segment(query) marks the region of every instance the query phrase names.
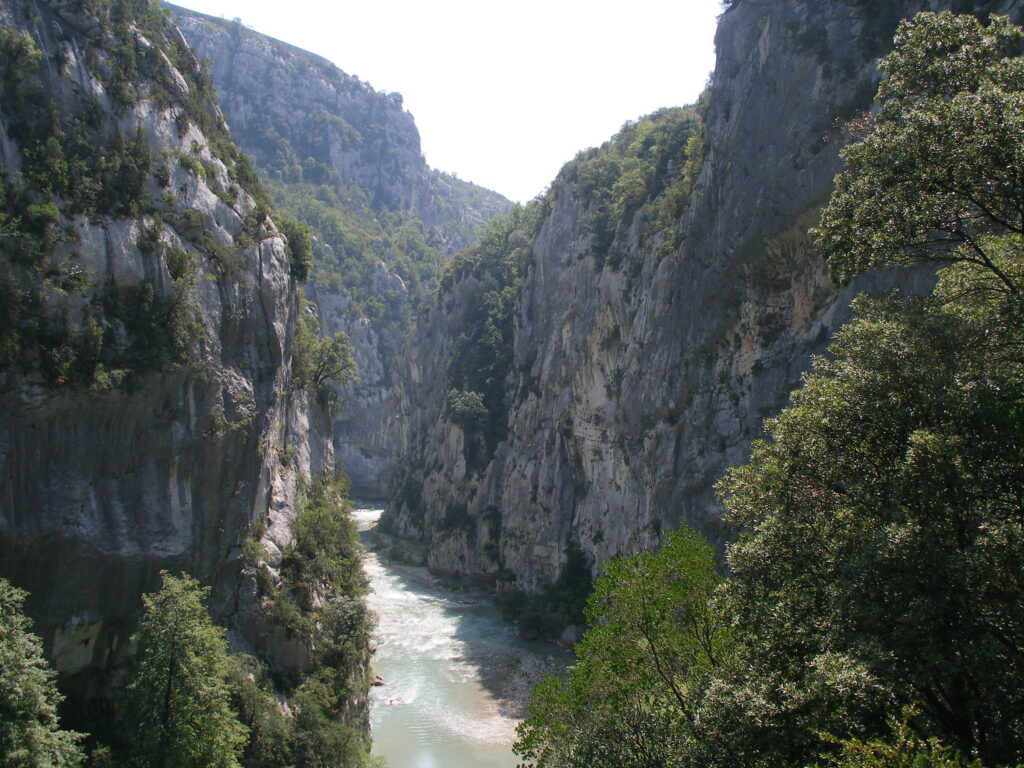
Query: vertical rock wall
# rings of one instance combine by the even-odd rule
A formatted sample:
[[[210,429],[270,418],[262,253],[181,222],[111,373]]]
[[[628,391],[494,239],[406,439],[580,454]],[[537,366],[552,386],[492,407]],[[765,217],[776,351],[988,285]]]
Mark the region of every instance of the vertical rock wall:
[[[432,241],[449,256],[470,240],[488,219],[509,208],[510,202],[499,195],[429,168],[421,152],[419,134],[398,93],[381,93],[321,57],[250,30],[239,22],[228,22],[169,5],[196,53],[207,61],[220,101],[238,144],[264,169],[316,165],[334,174],[366,198],[365,216],[409,215],[418,218]],[[359,365],[359,379],[343,395],[342,412],[335,424],[335,446],[339,460],[352,480],[354,494],[363,498],[384,498],[388,488],[394,443],[392,429],[397,408],[392,387],[391,362],[407,330],[405,322],[387,324],[365,318],[354,306],[349,293],[318,285],[309,295],[319,307],[325,332],[346,332],[353,344]],[[383,302],[386,314],[401,314],[414,298],[385,261],[379,261],[364,291]]]
[[[554,184],[550,210],[539,231],[519,289],[514,342],[515,365],[506,382],[509,436],[483,471],[467,475],[460,428],[443,414],[453,311],[471,285],[457,285],[437,299],[407,346],[403,366],[401,480],[383,521],[401,535],[429,541],[429,565],[437,572],[513,579],[520,588],[535,591],[554,581],[577,546],[593,564],[658,543],[662,531],[687,522],[722,546],[727,538],[713,488],[728,466],[745,460],[766,416],[776,413],[847,315],[850,299],[861,291],[927,290],[927,273],[872,274],[838,290],[805,233],[829,195],[843,138],[836,124],[869,107],[879,78],[874,61],[888,49],[897,20],[921,10],[951,7],[941,2],[740,1],[722,16],[716,38],[718,56],[706,119],[707,158],[680,227],[682,246],[666,257],[640,237],[643,221],[618,232],[615,246],[628,254],[618,267],[593,260],[587,202],[564,173]],[[1020,2],[954,3],[956,9],[1021,13]],[[449,510],[466,510],[454,527]]]
[[[51,226],[52,246],[28,264],[7,239],[0,258],[5,295],[33,295],[46,324],[78,333],[89,318],[103,328],[102,344],[148,351],[165,341],[145,336],[114,310],[117,296],[149,296],[141,324],[153,307],[185,307],[190,337],[180,357],[134,368],[120,384],[100,377],[74,384],[44,375],[46,355],[74,355],[75,345],[32,348],[0,372],[0,574],[31,593],[27,607],[68,692],[79,705],[103,689],[130,652],[128,636],[141,609],[140,594],[158,587],[160,570],[187,571],[212,588],[213,619],[228,626],[233,644],[285,667],[296,662],[294,650],[277,645],[256,601],[251,576],[244,573],[240,545],[254,530],[266,528],[265,543],[270,551],[288,544],[299,479],[331,470],[333,453],[326,414],[288,384],[297,301],[284,240],[260,210],[217,111],[197,90],[197,64],[172,26],[146,31],[130,18],[114,34],[109,9],[59,0],[5,0],[0,6],[3,33],[26,32],[41,56],[19,88],[37,89],[50,103],[52,124],[68,138],[89,124],[98,156],[115,161],[110,136],[135,136],[152,161],[134,200],[81,213],[74,202],[17,176],[28,169],[31,148],[18,132],[29,116],[11,99],[0,105],[0,155],[8,203],[18,183],[31,204],[53,203],[60,215]],[[126,76],[119,68],[127,46],[136,57],[137,71]]]

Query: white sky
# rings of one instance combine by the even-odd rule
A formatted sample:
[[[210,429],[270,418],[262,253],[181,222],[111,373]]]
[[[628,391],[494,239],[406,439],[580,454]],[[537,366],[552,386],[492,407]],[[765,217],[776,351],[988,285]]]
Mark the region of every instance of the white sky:
[[[326,57],[347,73],[358,76],[378,91],[400,92],[420,131],[424,155],[431,166],[500,192],[514,200],[525,201],[540,193],[553,179],[560,167],[580,150],[603,143],[626,122],[663,107],[693,103],[713,68],[713,37],[721,0],[520,0],[510,3],[485,0],[340,0],[175,0],[179,5],[225,19],[239,18],[250,28]]]

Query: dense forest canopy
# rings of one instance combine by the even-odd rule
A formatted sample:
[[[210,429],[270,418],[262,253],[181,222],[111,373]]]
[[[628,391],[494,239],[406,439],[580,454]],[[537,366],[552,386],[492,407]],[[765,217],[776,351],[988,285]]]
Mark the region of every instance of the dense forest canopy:
[[[781,415],[767,423],[769,439],[755,445],[750,463],[732,470],[719,488],[737,538],[728,551],[728,577],[716,586],[713,561],[689,533],[672,534],[662,550],[616,561],[605,571],[588,606],[590,628],[567,680],[550,679],[537,689],[516,749],[531,766],[890,766],[1017,765],[1024,761],[1024,468],[1024,373],[1020,300],[1024,187],[1019,176],[1024,138],[1024,63],[1016,56],[1022,31],[999,16],[984,24],[970,16],[925,13],[901,24],[878,95],[881,113],[856,120],[860,138],[842,153],[847,164],[815,235],[838,280],[881,266],[925,259],[944,266],[931,296],[858,299],[854,317]],[[633,659],[626,673],[618,658]]]

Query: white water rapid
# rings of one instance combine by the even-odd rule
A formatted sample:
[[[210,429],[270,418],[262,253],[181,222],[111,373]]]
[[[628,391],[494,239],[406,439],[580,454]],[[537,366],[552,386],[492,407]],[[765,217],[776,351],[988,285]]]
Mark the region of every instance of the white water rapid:
[[[531,687],[548,671],[558,671],[570,662],[570,655],[552,644],[520,641],[487,600],[461,596],[438,585],[424,569],[391,565],[371,551],[366,554],[365,569],[370,583],[369,606],[377,616],[373,670],[385,683],[371,690],[371,723],[375,754],[386,758],[389,768],[515,768],[517,761],[510,748]],[[355,515],[361,531],[373,528],[382,511],[378,509],[357,509]]]

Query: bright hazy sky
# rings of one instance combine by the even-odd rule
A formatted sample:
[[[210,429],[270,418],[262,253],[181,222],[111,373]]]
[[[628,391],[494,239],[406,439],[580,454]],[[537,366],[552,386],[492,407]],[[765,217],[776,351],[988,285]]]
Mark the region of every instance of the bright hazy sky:
[[[521,0],[501,3],[490,0],[369,0],[332,2],[321,0],[175,0],[181,6],[228,19],[239,18],[252,29],[322,55],[347,72],[369,83],[377,91],[400,92],[420,131],[424,155],[430,165],[524,202],[549,185],[561,166],[582,149],[605,142],[626,122],[663,107],[693,103],[713,68],[713,37],[721,0]]]

